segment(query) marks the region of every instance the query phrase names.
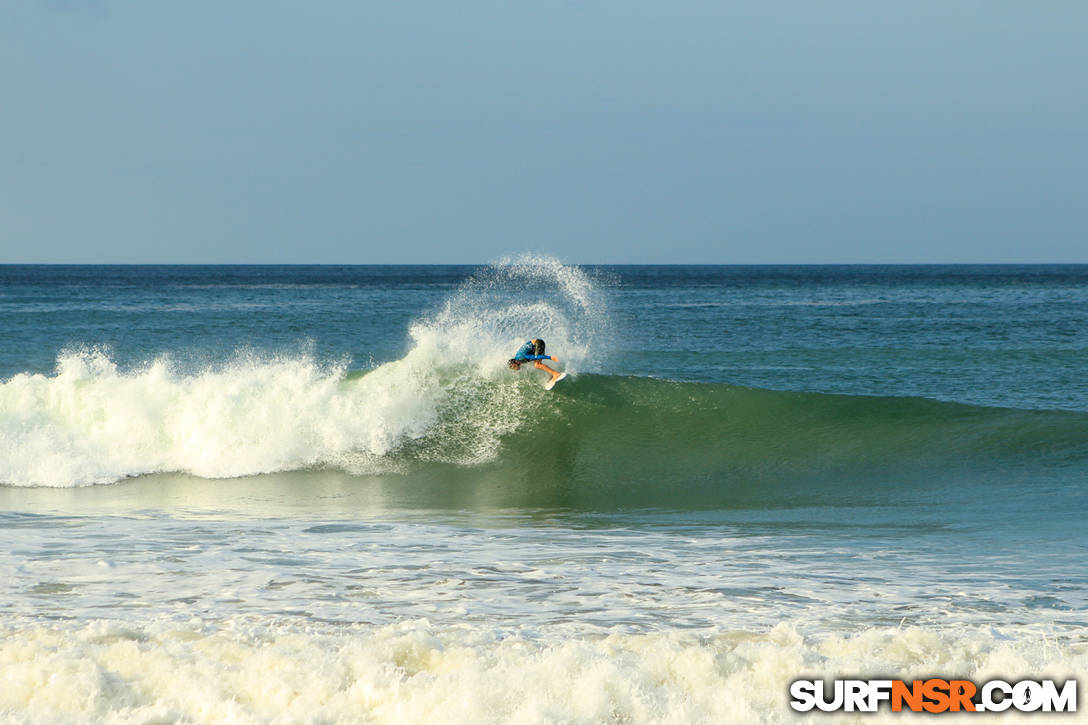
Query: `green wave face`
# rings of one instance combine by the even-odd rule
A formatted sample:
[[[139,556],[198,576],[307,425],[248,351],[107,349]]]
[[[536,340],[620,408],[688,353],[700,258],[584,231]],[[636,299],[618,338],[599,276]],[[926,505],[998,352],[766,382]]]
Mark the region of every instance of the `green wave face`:
[[[971,495],[997,488],[1030,486],[1040,478],[1064,472],[1083,473],[1088,459],[1088,415],[1082,413],[986,408],[914,398],[882,398],[770,391],[731,386],[583,374],[545,394],[534,386],[519,386],[516,404],[525,407],[521,423],[503,436],[496,459],[477,465],[429,465],[415,473],[448,492],[470,488],[499,505],[609,509],[632,507],[668,508],[814,506],[829,504],[880,505]],[[473,406],[468,406],[419,442],[399,452],[409,459],[460,460],[459,445],[471,445],[471,435],[461,441],[454,431],[472,424]]]

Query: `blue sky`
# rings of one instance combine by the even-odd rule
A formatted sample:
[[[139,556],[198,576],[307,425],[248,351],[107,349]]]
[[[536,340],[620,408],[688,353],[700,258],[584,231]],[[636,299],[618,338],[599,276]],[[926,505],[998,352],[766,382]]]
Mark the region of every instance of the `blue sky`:
[[[531,249],[586,263],[1088,262],[1088,4],[1081,2],[821,2],[467,1],[183,2],[45,0],[3,3],[0,13],[0,262],[325,263],[476,263]]]

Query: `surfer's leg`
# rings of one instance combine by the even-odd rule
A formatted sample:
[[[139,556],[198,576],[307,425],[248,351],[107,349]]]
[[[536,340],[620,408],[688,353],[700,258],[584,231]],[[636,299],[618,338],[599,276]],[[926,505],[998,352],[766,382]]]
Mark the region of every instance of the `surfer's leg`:
[[[559,375],[559,373],[553,369],[549,367],[542,362],[538,360],[534,362],[536,368],[543,370],[547,372],[551,375],[552,380],[556,379]]]

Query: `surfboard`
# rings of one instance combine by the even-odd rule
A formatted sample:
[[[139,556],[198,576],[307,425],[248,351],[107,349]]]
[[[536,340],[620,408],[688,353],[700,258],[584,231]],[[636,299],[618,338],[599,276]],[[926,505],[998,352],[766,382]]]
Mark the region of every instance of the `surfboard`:
[[[544,387],[545,390],[551,390],[555,384],[566,377],[568,373],[564,372],[559,374],[555,379],[548,382]]]

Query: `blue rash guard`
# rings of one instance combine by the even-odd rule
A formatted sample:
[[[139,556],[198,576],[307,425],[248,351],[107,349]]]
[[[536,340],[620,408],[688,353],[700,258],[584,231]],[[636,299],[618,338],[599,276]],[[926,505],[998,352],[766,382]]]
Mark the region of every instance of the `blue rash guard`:
[[[551,355],[537,355],[533,354],[535,348],[532,340],[525,343],[518,351],[513,358],[519,361],[530,361],[548,359],[552,359]]]

